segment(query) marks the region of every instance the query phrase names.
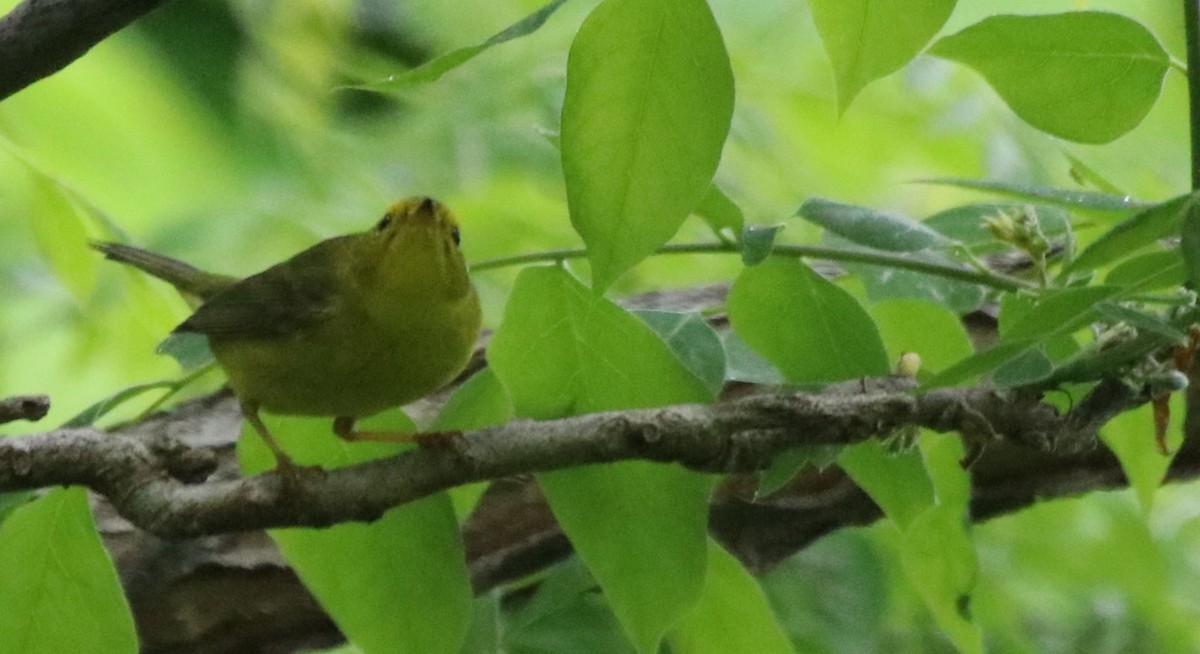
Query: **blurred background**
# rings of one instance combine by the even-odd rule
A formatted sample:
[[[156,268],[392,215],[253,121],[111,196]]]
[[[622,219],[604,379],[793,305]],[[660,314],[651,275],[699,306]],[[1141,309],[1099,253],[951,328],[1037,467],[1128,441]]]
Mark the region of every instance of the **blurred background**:
[[[60,424],[98,400],[130,386],[180,375],[176,362],[153,352],[158,341],[187,314],[187,306],[165,286],[103,261],[85,245],[89,239],[124,239],[216,271],[240,275],[254,273],[326,237],[370,227],[395,198],[416,194],[436,195],[459,213],[469,262],[582,244],[570,226],[555,141],[570,40],[595,0],[569,1],[535,34],[491,49],[437,81],[388,94],[347,88],[403,71],[441,53],[482,41],[541,6],[541,0],[177,1],[107,40],[62,72],[0,103],[0,394],[48,393],[55,403],[46,425]],[[924,217],[979,196],[959,190],[909,183],[916,178],[950,176],[1079,187],[1071,175],[1073,157],[1136,199],[1159,200],[1188,190],[1186,89],[1181,74],[1169,72],[1161,99],[1141,126],[1108,146],[1083,146],[1055,140],[1021,123],[973,71],[927,57],[872,85],[839,117],[829,63],[802,0],[710,0],[727,42],[738,89],[734,122],[717,180],[753,224],[786,221],[806,197],[819,196]],[[1160,491],[1151,507],[1128,492],[1097,493],[1078,500],[1050,502],[976,528],[982,571],[973,609],[995,651],[1064,652],[1196,651],[1200,645],[1200,527],[1196,489],[1180,485]],[[922,652],[949,648],[898,567],[889,526],[834,533],[765,577],[765,587],[800,652]],[[730,280],[741,267],[736,257],[652,258],[620,281],[615,295]],[[1182,59],[1182,11],[1169,2],[1025,0],[1002,3],[1004,12],[1043,13],[1083,8],[1119,11],[1144,22],[1177,59]],[[515,268],[477,273],[488,326],[496,326]],[[1001,8],[995,3],[963,0],[942,33],[952,33]],[[1108,438],[1152,440],[1150,417],[1134,413],[1110,427]],[[108,421],[132,418],[155,399],[152,394],[121,407]],[[688,221],[677,241],[710,239],[701,221]],[[786,237],[801,242],[817,239],[816,228],[795,222]],[[214,372],[184,393],[201,394],[221,385]],[[28,431],[29,425],[13,424],[0,433]]]

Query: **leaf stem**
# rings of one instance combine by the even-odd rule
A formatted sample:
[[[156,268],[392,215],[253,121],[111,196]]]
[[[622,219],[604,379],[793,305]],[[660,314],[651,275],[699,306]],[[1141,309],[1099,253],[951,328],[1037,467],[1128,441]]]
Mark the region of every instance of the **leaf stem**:
[[[939,263],[913,259],[897,253],[803,245],[789,245],[777,244],[772,251],[775,255],[800,256],[824,260],[882,266],[914,271],[949,279],[981,285],[1004,291],[1037,290],[1037,286],[1030,282],[991,271],[977,270]],[[587,252],[582,248],[574,248],[532,253],[494,259],[475,264],[470,268],[474,272],[530,263],[561,261],[585,257]],[[741,254],[739,245],[717,242],[666,245],[658,250],[657,254]]]

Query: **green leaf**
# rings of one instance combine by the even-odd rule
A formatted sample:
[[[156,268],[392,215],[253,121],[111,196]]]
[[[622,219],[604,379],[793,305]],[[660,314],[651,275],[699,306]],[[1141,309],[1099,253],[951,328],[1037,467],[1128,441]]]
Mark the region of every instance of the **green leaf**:
[[[489,345],[489,363],[509,393],[517,415],[541,420],[621,408],[661,406],[675,403],[712,401],[713,395],[696,376],[689,371],[650,327],[604,297],[595,296],[561,267],[529,267],[519,274],[505,311],[504,319]]]
[[[677,467],[645,462],[627,462],[618,464],[588,466],[538,475],[540,482],[557,520],[580,556],[599,581],[613,610],[642,654],[656,654],[662,636],[696,604],[704,587],[706,570],[707,503],[715,479]]]
[[[648,326],[607,299],[590,292],[560,266],[523,269],[517,279],[502,322],[489,347],[489,362],[510,394],[518,415],[539,420],[609,410],[711,401],[713,394],[691,373]],[[662,636],[698,599],[704,580],[708,496],[713,479],[673,466],[641,462],[588,466],[538,476],[553,511],[576,550],[598,579],[616,615],[642,652],[655,652]]]
[[[821,471],[836,462],[844,447],[843,445],[816,445],[814,446],[801,446],[790,449],[776,456],[766,470],[761,473],[758,487],[755,493],[756,497],[765,497],[781,489],[803,469],[809,465]]]
[[[956,5],[954,0],[812,0],[809,4],[818,32],[833,65],[838,94],[839,113],[844,112],[856,96],[868,83],[898,70],[914,58],[943,25]]]
[[[727,238],[741,233],[744,226],[744,215],[740,207],[736,204],[714,183],[710,187],[693,212],[699,216],[708,224],[718,238]]]
[[[889,373],[889,367],[886,354],[874,323],[860,305],[844,290],[823,278],[799,260],[775,257],[757,266],[745,268],[733,285],[727,300],[731,324],[739,336],[756,351],[768,359],[792,382],[828,382]]]
[[[1104,284],[1122,287],[1128,293],[1141,292],[1181,286],[1185,279],[1185,269],[1184,260],[1179,251],[1158,251],[1131,257],[1114,266],[1104,278]],[[1189,227],[1185,221],[1183,232],[1185,244],[1189,237]],[[1200,234],[1200,223],[1196,227]]]
[[[204,334],[189,332],[172,332],[157,346],[156,353],[169,356],[175,359],[183,371],[192,371],[215,362],[215,358],[209,345],[208,337]]]
[[[978,575],[978,562],[975,550],[965,524],[966,515],[958,506],[933,506],[919,515],[905,531],[901,546],[901,558],[906,575],[917,589],[939,624],[961,652],[975,654],[984,652],[981,632],[970,611],[970,592],[974,589]]]
[[[514,414],[511,402],[504,388],[491,368],[484,368],[459,385],[443,406],[429,427],[428,431],[470,431],[503,424],[509,422]],[[488,487],[488,482],[479,482],[448,489],[457,516],[462,521],[469,516]]]
[[[435,58],[415,68],[378,82],[352,86],[352,88],[380,91],[395,91],[438,80],[446,73],[469,61],[482,52],[492,47],[530,34],[539,29],[566,0],[553,0],[536,11],[479,44],[460,48]]]
[[[1068,288],[1045,293],[1036,299],[1035,304],[1003,331],[1004,338],[1014,340],[1068,334],[1084,327],[1097,319],[1096,305],[1121,293],[1122,289],[1109,286],[1092,286],[1090,287]]]
[[[1010,183],[990,180],[977,180],[957,178],[926,178],[914,180],[921,183],[955,187],[986,192],[999,196],[1046,203],[1067,208],[1102,213],[1126,213],[1153,206],[1152,204],[1134,200],[1126,196],[1118,196],[1085,191],[1067,190],[1029,184]]]
[[[561,131],[562,163],[572,224],[586,242],[596,290],[607,288],[617,277],[668,241],[709,190],[730,125],[734,97],[731,67],[716,23],[705,0],[605,0],[585,19],[570,49]]]
[[[1069,288],[1045,293],[1029,308],[1024,310],[1013,320],[1007,320],[1006,311],[1001,312],[1001,330],[1003,342],[989,349],[962,360],[925,382],[923,389],[946,386],[972,381],[982,375],[993,371],[997,372],[996,384],[1015,385],[1037,382],[1048,377],[1053,373],[1051,357],[1047,357],[1047,352],[1055,353],[1054,359],[1060,359],[1061,340],[1099,318],[1096,305],[1120,293],[1121,289],[1109,286]]]
[[[919,442],[924,467],[935,489],[936,502],[927,508],[906,527],[901,543],[901,561],[907,576],[917,589],[938,623],[961,652],[983,652],[982,635],[970,612],[971,593],[976,585],[978,574],[978,560],[967,522],[971,488],[970,476],[960,463],[964,455],[961,439],[955,435],[937,434],[924,431]]]
[[[992,380],[995,385],[1001,387],[1009,387],[1037,382],[1050,376],[1053,371],[1053,363],[1041,347],[1034,346],[1022,350],[1018,354],[997,367],[992,375]]]
[[[905,352],[915,352],[922,358],[921,372],[926,374],[944,370],[958,361],[973,354],[974,350],[960,319],[948,309],[925,301],[904,299],[880,302],[870,307],[869,312],[881,334],[890,362],[897,362]]]
[[[913,252],[921,250],[948,246],[951,242],[940,233],[919,222],[898,214],[873,210],[869,208],[845,204],[819,198],[812,198],[805,201],[797,211],[798,215],[854,243],[877,249],[898,252]]]
[[[1060,14],[1031,16],[994,15],[953,35],[941,39],[930,48],[929,54],[968,65],[983,75],[1016,114],[1034,127],[1062,138],[1085,143],[1107,143],[1135,128],[1154,105],[1170,62],[1168,55],[1146,27],[1123,15],[1100,12],[1079,11]]]
[[[742,258],[744,265],[749,266],[757,265],[767,259],[772,253],[777,236],[785,225],[781,224],[762,226],[746,226],[741,233]]]
[[[1194,288],[1200,288],[1200,209],[1194,204],[1187,209],[1184,219],[1182,230],[1182,237],[1180,249],[1189,280]]]
[[[728,331],[723,336],[722,341],[726,354],[726,376],[728,380],[767,385],[782,385],[786,380],[777,368],[755,351],[734,332]]]
[[[504,424],[513,418],[513,408],[506,392],[491,368],[484,368],[461,384],[447,400],[430,426],[429,431],[469,431]]]
[[[869,440],[846,447],[838,460],[838,464],[851,478],[881,509],[886,517],[902,531],[934,502],[934,489],[923,464],[920,453],[916,448],[897,453],[891,452],[877,440]]]
[[[680,361],[697,379],[701,380],[714,397],[722,390],[725,378],[725,351],[720,338],[701,314],[650,310],[638,310],[633,313],[649,325],[663,340]]]
[[[501,646],[464,654],[613,654],[629,654],[635,651],[599,590],[596,581],[577,557],[573,557],[553,567],[540,582],[531,600],[514,614],[507,606],[501,617],[509,617],[496,629],[502,639]]]
[[[667,636],[673,654],[794,654],[795,650],[774,616],[763,592],[756,579],[745,570],[740,562],[711,539],[708,548],[708,577],[699,604]]]
[[[1103,427],[1100,434],[1101,439],[1117,458],[1125,475],[1136,494],[1144,514],[1149,515],[1153,505],[1156,492],[1164,480],[1173,457],[1163,455],[1156,445],[1153,433],[1153,408],[1148,404],[1137,409],[1120,413]],[[1181,394],[1174,394],[1169,405],[1173,417],[1185,415]],[[1168,432],[1173,442],[1168,444],[1177,448],[1182,433],[1177,417]]]
[[[1140,311],[1110,301],[1100,303],[1097,307],[1098,315],[1114,323],[1122,322],[1137,329],[1141,332],[1153,333],[1180,344],[1186,343],[1188,338],[1187,333],[1169,322],[1160,316]]]
[[[1080,253],[1069,268],[1069,272],[1087,271],[1098,268],[1130,254],[1134,250],[1153,243],[1157,240],[1179,233],[1183,222],[1183,217],[1191,211],[1200,197],[1199,193],[1180,196],[1153,206],[1119,223],[1098,238]]]
[[[975,382],[979,377],[997,369],[1020,356],[1029,349],[1037,346],[1036,339],[1024,339],[1002,343],[964,359],[924,382],[921,388],[925,390],[941,387]]]
[[[148,391],[173,387],[177,383],[173,380],[165,380],[131,386],[121,390],[91,405],[62,425],[66,428],[72,428],[83,427],[92,425],[102,417],[125,402]]]
[[[38,248],[57,278],[79,303],[87,302],[94,288],[97,275],[97,258],[90,253],[89,238],[82,215],[73,201],[65,194],[61,188],[46,178],[35,176],[33,182],[32,210],[29,215],[30,223]]]
[[[967,313],[978,307],[985,297],[985,290],[979,285],[911,270],[863,264],[846,263],[842,266],[851,274],[861,280],[869,300],[876,302],[895,299],[912,299],[923,300],[949,309],[957,313]],[[933,250],[926,250],[895,255],[918,262],[929,263],[947,267],[967,268],[963,263],[945,252]],[[842,237],[826,233],[825,241],[829,246],[841,249],[863,249],[849,244]]]
[[[1063,238],[1070,229],[1068,212],[1060,207],[1049,205],[1036,205],[1005,203],[978,203],[955,207],[939,212],[922,221],[923,225],[965,245],[976,251],[986,252],[1012,249],[1010,245],[997,241],[983,224],[986,219],[1004,214],[1012,215],[1019,211],[1031,210],[1036,214],[1043,233],[1050,238]]]
[[[451,502],[444,492],[393,509],[371,523],[347,523],[321,529],[297,528],[268,531],[298,575],[347,637],[365,652],[455,654],[464,640],[471,616],[471,590],[460,533]],[[400,446],[388,443],[350,443],[334,437],[328,420],[292,417],[262,416],[279,443],[301,464],[341,467],[398,452]],[[259,436],[247,425],[239,442],[238,453],[245,473],[257,473],[272,467],[274,459]],[[370,419],[363,427],[384,430],[411,431],[415,428],[398,409]]]
[[[138,651],[138,641],[133,621],[114,567],[97,533],[84,488],[64,488],[55,490],[13,511],[0,527],[0,606],[0,628],[5,650],[25,654],[59,654],[65,652],[84,652],[99,654],[131,654]]]

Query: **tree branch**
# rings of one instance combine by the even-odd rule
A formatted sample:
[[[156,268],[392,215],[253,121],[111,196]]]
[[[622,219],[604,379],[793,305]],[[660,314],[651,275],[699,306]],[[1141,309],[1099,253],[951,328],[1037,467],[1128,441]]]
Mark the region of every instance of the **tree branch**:
[[[0,101],[29,85],[62,69],[107,37],[167,2],[167,0],[25,0],[0,19]]]
[[[93,429],[63,429],[21,438],[0,440],[0,492],[60,485],[85,485],[106,497],[130,522],[157,535],[174,538],[290,526],[324,526],[340,522],[373,520],[390,508],[457,485],[579,465],[637,459],[677,463],[702,472],[753,472],[766,466],[781,451],[800,446],[852,443],[913,427],[959,432],[972,443],[1004,441],[1049,449],[1095,442],[1095,431],[1103,420],[1084,413],[1092,406],[1107,415],[1142,402],[1132,390],[1106,398],[1102,406],[1086,400],[1065,417],[1039,399],[987,389],[943,389],[914,397],[909,378],[883,378],[845,383],[815,394],[757,395],[711,405],[688,405],[595,414],[543,422],[521,421],[468,433],[443,445],[429,446],[342,469],[310,472],[291,478],[273,472],[249,478],[203,481],[215,468],[213,453],[161,437],[151,441],[122,433],[107,434]],[[1108,390],[1125,388],[1115,383]]]
[[[0,400],[0,424],[21,420],[32,421],[38,421],[47,414],[50,406],[50,399],[44,395],[31,395],[29,396],[16,396]]]

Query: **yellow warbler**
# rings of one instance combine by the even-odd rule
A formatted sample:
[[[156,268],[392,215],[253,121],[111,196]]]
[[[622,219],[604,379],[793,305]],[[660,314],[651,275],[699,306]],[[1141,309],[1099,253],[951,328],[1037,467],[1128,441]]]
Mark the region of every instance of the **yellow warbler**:
[[[442,204],[428,197],[412,197],[394,204],[371,230],[326,240],[245,280],[204,272],[177,260],[134,247],[111,243],[93,244],[110,259],[128,263],[204,301],[202,305],[174,331],[205,334],[248,420],[273,451],[281,469],[293,465],[257,415],[260,409],[271,413],[335,417],[334,432],[349,440],[383,436],[354,430],[354,420],[420,398],[451,380],[466,365],[478,336],[481,318],[479,302],[459,249],[459,230],[455,216]]]

